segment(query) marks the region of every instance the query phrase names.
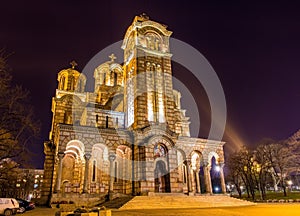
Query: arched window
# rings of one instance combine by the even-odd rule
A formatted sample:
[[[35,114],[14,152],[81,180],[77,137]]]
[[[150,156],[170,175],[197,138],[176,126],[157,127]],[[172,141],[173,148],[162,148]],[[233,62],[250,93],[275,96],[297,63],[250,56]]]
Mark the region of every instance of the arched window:
[[[92,182],[95,182],[96,180],[96,160],[93,160],[92,173]]]
[[[79,92],[83,92],[84,91],[83,87],[83,83],[82,79],[78,78],[77,81],[75,91]]]
[[[63,75],[60,80],[60,90],[66,90],[64,89],[65,85],[65,78]]]
[[[159,50],[157,51],[161,50],[161,41],[162,41],[160,37],[156,34],[151,32],[146,34],[147,48],[153,50]]]
[[[69,85],[70,85],[70,89],[69,90],[74,90],[74,87],[75,86],[74,83],[75,81],[73,76],[69,76]],[[67,90],[68,90],[68,89]]]
[[[106,85],[106,73],[103,73],[103,83],[101,84]]]
[[[114,72],[114,86],[117,86],[118,84],[118,76],[117,72]]]

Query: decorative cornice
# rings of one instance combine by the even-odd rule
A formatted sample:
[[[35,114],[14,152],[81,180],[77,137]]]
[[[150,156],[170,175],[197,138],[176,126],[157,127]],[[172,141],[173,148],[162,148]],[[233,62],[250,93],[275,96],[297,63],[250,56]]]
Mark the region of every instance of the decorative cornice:
[[[141,50],[147,53],[148,54],[156,56],[165,57],[171,58],[173,54],[172,54],[168,52],[164,52],[156,50],[152,50],[145,48],[141,46],[136,46],[136,48]]]

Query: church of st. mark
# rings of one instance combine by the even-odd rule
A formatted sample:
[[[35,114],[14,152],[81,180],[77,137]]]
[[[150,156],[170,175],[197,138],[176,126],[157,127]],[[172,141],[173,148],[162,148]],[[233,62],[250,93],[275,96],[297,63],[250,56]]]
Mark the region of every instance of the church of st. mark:
[[[96,67],[94,71],[94,92],[85,92],[86,76],[75,69],[77,63],[73,62],[70,68],[61,70],[58,74],[58,85],[55,95],[52,100],[52,109],[53,117],[49,140],[44,143],[45,162],[42,195],[42,202],[51,202],[62,200],[78,202],[89,201],[107,195],[148,195],[155,193],[175,193],[196,194],[216,192],[212,185],[211,168],[213,163],[219,167],[217,183],[220,191],[226,192],[223,170],[224,158],[223,148],[224,142],[190,137],[189,120],[181,106],[180,101],[181,93],[173,89],[171,61],[171,54],[169,44],[169,38],[172,33],[165,25],[150,20],[146,15],[136,16],[126,32],[122,47],[124,51],[124,64],[118,64],[114,55],[110,55],[110,60]]]

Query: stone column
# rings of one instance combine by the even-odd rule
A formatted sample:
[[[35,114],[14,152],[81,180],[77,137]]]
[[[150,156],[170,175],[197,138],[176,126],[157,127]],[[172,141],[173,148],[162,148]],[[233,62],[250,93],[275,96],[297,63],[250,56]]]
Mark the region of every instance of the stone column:
[[[187,183],[188,193],[192,191],[191,184],[191,178],[190,171],[191,165],[191,161],[187,159],[185,162],[187,174],[186,177],[187,175]]]
[[[200,169],[201,168],[197,167],[195,172],[196,174],[196,179],[197,191],[195,192],[200,193],[201,193],[201,187],[199,175]]]
[[[222,193],[226,194],[224,193],[226,193],[226,188],[224,174],[223,166],[224,168],[224,163],[221,163],[220,166],[220,175],[221,185]]]
[[[203,167],[204,171],[204,177],[205,181],[206,193],[212,194],[212,186],[211,181],[210,170],[211,168],[208,163],[205,163]]]
[[[196,184],[197,184],[195,177],[195,171],[192,167],[190,170],[191,174],[190,179],[191,177],[191,188],[193,193],[196,193],[196,186],[197,188]]]
[[[56,193],[60,193],[61,188],[62,172],[62,162],[64,155],[64,153],[62,152],[58,152],[57,157],[58,155],[58,166],[57,175],[56,186],[56,190],[55,188]]]
[[[116,158],[116,155],[112,153],[112,154],[109,155],[110,167],[110,174],[109,189],[109,198],[111,201],[113,192],[114,178],[115,178],[114,173],[114,162]]]
[[[88,193],[88,188],[89,172],[89,161],[91,157],[91,154],[90,153],[86,153],[84,156],[85,162],[85,167],[84,178],[83,193]]]

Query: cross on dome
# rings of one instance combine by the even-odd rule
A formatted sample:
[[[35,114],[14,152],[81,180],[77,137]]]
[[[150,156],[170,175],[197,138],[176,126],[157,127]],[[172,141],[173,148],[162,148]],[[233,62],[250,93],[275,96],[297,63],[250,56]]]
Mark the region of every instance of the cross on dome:
[[[109,57],[111,59],[111,63],[112,61],[113,63],[116,58],[116,56],[112,53]]]
[[[72,67],[72,69],[76,69],[75,68],[78,64],[77,65],[76,61],[72,60],[74,61],[70,62],[70,64]]]
[[[140,16],[140,17],[145,19],[148,20],[149,20],[149,16],[145,13],[142,13]]]

